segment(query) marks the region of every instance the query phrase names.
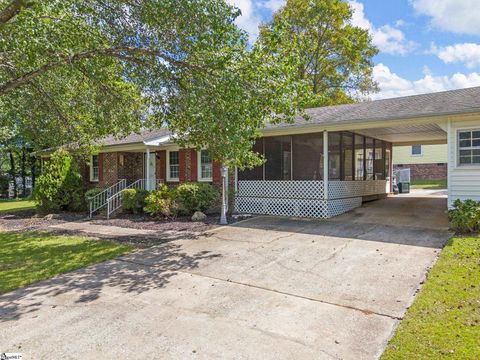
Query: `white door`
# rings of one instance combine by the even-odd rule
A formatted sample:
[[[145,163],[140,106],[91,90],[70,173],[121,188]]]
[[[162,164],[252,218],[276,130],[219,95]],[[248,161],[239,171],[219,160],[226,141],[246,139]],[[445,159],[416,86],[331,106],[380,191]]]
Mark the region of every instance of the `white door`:
[[[156,155],[154,152],[150,152],[148,164],[147,163],[147,155],[148,154],[144,153],[144,178],[147,179],[147,174],[148,173],[149,189],[154,189],[156,185]],[[147,173],[147,170],[147,165],[149,169]]]

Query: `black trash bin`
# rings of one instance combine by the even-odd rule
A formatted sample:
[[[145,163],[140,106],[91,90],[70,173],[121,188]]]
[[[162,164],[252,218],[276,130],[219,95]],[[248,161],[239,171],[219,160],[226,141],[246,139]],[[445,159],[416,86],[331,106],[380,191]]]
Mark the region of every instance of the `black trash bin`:
[[[410,193],[410,183],[406,182],[400,182],[399,184],[398,182],[398,187],[399,193]]]

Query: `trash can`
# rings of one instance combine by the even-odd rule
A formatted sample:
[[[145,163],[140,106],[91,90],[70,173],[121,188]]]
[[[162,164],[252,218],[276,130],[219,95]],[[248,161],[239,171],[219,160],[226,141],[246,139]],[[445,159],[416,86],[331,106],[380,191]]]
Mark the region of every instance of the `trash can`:
[[[408,182],[400,182],[399,184],[398,182],[398,187],[399,193],[410,193],[410,183]]]

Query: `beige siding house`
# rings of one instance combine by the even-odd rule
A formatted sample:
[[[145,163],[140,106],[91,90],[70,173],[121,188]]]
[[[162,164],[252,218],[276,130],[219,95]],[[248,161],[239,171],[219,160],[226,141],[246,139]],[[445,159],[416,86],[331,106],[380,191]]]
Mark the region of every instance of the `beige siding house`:
[[[430,145],[414,144],[416,145],[404,146],[395,146],[393,153],[393,161],[394,169],[410,169],[412,181],[419,180],[447,180],[447,156],[448,148],[447,144],[436,144]]]

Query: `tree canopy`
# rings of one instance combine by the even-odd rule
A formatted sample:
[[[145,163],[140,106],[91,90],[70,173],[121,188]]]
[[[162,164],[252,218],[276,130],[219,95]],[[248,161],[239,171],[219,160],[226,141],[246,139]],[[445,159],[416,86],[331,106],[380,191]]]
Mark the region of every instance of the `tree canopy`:
[[[286,4],[275,13],[271,22],[262,26],[259,40],[265,52],[288,54],[293,51],[299,53],[299,60],[296,71],[299,80],[304,80],[308,82],[310,91],[314,94],[312,101],[307,105],[311,107],[347,103],[366,97],[369,93],[377,91],[377,87],[372,77],[373,57],[379,52],[372,44],[368,31],[352,25],[350,21],[352,16],[352,9],[345,0],[287,0]]]
[[[287,122],[309,105],[350,101],[355,91],[365,95],[375,87],[371,78],[371,58],[375,53],[367,32],[349,25],[351,10],[345,2],[338,0],[288,1],[286,7],[276,14],[272,23],[264,27],[260,41],[249,47],[247,34],[234,25],[240,11],[223,0],[0,0],[0,127],[34,145],[36,148],[71,143],[81,146],[108,135],[123,135],[145,128],[166,126],[177,135],[177,143],[197,148],[208,147],[213,158],[229,165],[245,166],[257,164],[261,161],[250,149],[261,128],[269,123]]]

